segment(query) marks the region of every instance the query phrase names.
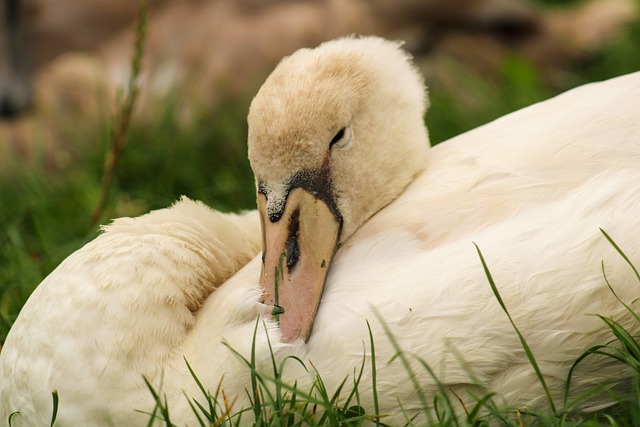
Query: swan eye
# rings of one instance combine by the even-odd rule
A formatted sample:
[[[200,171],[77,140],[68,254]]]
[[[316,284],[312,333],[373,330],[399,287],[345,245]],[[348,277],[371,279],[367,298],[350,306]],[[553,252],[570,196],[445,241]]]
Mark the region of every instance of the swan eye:
[[[334,146],[341,147],[345,146],[349,141],[350,139],[350,133],[348,128],[341,128],[332,139],[330,143],[330,148],[333,148]]]
[[[345,129],[343,128],[338,131],[338,132],[333,138],[331,141],[330,146],[332,146],[338,142],[343,138],[345,131]]]

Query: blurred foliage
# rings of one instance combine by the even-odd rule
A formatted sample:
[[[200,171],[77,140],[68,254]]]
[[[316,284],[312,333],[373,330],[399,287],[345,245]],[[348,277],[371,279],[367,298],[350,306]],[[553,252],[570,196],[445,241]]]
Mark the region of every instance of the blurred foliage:
[[[497,83],[484,80],[471,72],[460,69],[456,70],[458,82],[464,92],[468,94],[475,100],[483,100],[479,102],[461,102],[458,97],[435,85],[431,85],[429,91],[431,106],[426,118],[432,145],[436,145],[441,142],[486,123],[508,113],[548,98],[554,93],[546,87],[530,62],[518,55],[513,55],[505,58]]]
[[[212,112],[203,112],[187,127],[181,126],[176,119],[179,103],[171,103],[159,124],[147,126],[138,126],[132,130],[130,146],[122,160],[119,171],[119,191],[127,194],[133,199],[145,199],[151,208],[165,207],[181,195],[207,201],[211,206],[224,211],[253,208],[255,204],[254,183],[246,152],[247,127],[245,118],[248,107],[248,100],[231,100]]]

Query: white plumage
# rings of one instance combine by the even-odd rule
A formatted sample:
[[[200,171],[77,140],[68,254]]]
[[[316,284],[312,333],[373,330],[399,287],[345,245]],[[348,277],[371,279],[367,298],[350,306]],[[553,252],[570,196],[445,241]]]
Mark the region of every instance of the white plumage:
[[[403,349],[427,361],[448,389],[469,403],[466,390],[473,381],[503,397],[508,404],[531,407],[545,406],[544,395],[514,331],[490,289],[473,242],[481,248],[505,303],[530,345],[558,404],[570,365],[588,347],[611,340],[609,330],[594,313],[610,316],[638,334],[640,330],[607,288],[600,268],[603,260],[607,276],[621,298],[629,303],[637,298],[640,287],[631,270],[598,230],[603,227],[635,263],[640,263],[640,72],[600,83],[587,85],[507,116],[432,148],[427,168],[406,188],[396,188],[397,197],[346,237],[334,256],[310,340],[279,343],[276,322],[264,317],[278,361],[291,354],[312,362],[331,391],[367,357],[360,393],[363,406],[372,411],[367,319],[375,337],[381,412],[393,414],[384,422],[399,423],[398,399],[410,414],[420,404],[399,360],[387,364],[394,352],[375,313],[379,314]],[[172,207],[133,219],[117,219],[103,234],[65,260],[34,292],[11,330],[0,357],[0,416],[3,422],[16,410],[12,425],[42,425],[51,419],[51,391],[58,390],[60,425],[144,425],[148,417],[134,410],[151,411],[154,402],[143,381],[143,375],[167,396],[173,421],[180,425],[195,422],[185,396],[201,396],[182,359],[187,359],[203,383],[213,392],[220,382],[230,401],[237,397],[237,409],[248,402],[249,371],[223,342],[249,357],[256,320],[262,313],[259,256],[228,278],[260,250],[258,215],[233,216],[220,214],[185,198]],[[362,50],[351,60],[370,65],[369,55],[382,53],[381,62],[405,61],[395,44],[369,38],[332,41],[318,50],[292,57],[278,68],[299,60],[295,67],[314,66],[330,53]],[[626,373],[609,359],[591,358],[579,366],[573,382],[575,394],[606,380],[616,387],[627,385]],[[403,157],[405,133],[385,134],[385,123],[367,123],[375,127],[381,144],[394,144],[393,152]],[[270,373],[271,361],[264,331],[259,330],[256,345],[259,369]],[[285,377],[307,390],[314,378],[291,363]],[[362,143],[367,116],[352,120],[353,146]],[[433,379],[425,374],[419,379],[427,395],[436,391]],[[367,83],[392,93],[395,82],[384,80]],[[605,397],[588,402],[592,409],[610,404]],[[295,85],[295,81],[268,81],[265,85]],[[403,105],[375,105],[369,107],[403,109]],[[334,173],[334,185],[341,185],[339,170]]]

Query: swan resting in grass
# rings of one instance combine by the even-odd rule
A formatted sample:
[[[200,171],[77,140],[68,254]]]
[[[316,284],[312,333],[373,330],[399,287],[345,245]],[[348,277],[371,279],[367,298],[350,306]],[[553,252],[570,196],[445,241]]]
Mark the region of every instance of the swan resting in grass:
[[[116,219],[101,235],[69,257],[39,285],[19,315],[0,355],[0,417],[4,424],[13,412],[12,426],[49,424],[52,412],[52,391],[57,391],[59,425],[145,425],[156,403],[143,376],[167,403],[173,424],[198,425],[189,398],[206,402],[184,359],[210,394],[220,387],[235,413],[250,403],[251,373],[242,357],[250,361],[253,346],[257,370],[273,377],[272,358],[279,364],[288,356],[297,356],[307,367],[290,358],[284,365],[282,379],[308,393],[318,374],[331,396],[346,377],[348,389],[362,365],[358,404],[374,415],[373,387],[384,422],[397,426],[413,415],[424,421],[421,396],[430,403],[439,386],[422,364],[427,364],[449,394],[468,409],[474,406],[474,394],[496,393],[494,400],[505,407],[547,409],[548,401],[517,336],[491,288],[474,243],[480,248],[507,309],[531,348],[556,406],[562,409],[565,380],[573,363],[586,349],[613,339],[608,327],[595,314],[609,316],[637,335],[640,327],[607,287],[603,271],[620,298],[634,307],[640,286],[632,270],[598,229],[603,228],[634,263],[640,262],[640,72],[582,87],[514,113],[430,149],[423,119],[427,103],[422,79],[397,43],[371,37],[341,39],[298,51],[281,62],[254,98],[249,113],[249,156],[257,184],[258,213],[222,214],[187,199],[140,217]],[[598,385],[610,390],[627,390],[632,376],[612,359],[589,356],[575,368],[569,400]],[[610,395],[602,392],[578,405],[594,411],[612,404]],[[403,349],[414,379],[396,355],[392,339]],[[372,352],[367,321],[375,344],[376,380],[372,379]],[[242,422],[249,423],[254,412],[246,412]]]

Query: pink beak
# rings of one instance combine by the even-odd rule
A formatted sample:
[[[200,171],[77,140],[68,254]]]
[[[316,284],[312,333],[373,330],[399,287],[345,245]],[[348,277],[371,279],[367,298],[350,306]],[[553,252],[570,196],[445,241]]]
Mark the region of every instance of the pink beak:
[[[271,222],[267,213],[267,198],[262,194],[258,194],[258,208],[261,220],[263,240],[263,262],[260,283],[265,291],[263,303],[273,308],[271,313],[279,323],[283,341],[291,342],[299,338],[307,341],[311,332],[322,295],[327,274],[332,258],[337,248],[341,229],[341,222],[337,220],[329,208],[324,202],[302,188],[294,188],[289,193],[282,216],[276,222]]]

